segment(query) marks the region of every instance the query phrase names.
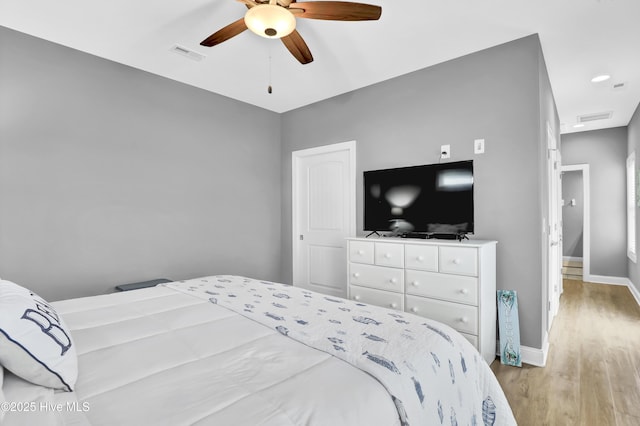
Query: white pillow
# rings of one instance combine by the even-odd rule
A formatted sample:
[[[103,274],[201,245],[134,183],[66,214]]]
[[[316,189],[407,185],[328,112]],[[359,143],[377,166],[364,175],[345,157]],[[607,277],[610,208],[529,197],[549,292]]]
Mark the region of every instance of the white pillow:
[[[72,391],[77,379],[78,372],[76,351],[68,328],[51,305],[32,292],[10,281],[0,280],[0,363],[8,370],[27,381],[51,388]]]

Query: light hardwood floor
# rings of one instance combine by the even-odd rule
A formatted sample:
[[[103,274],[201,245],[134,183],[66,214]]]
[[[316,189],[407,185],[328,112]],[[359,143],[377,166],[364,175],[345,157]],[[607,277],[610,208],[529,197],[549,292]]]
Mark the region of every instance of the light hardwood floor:
[[[523,368],[509,367],[500,364],[499,360],[494,361],[491,366],[503,388],[520,426],[535,425],[583,425],[594,426],[619,425],[640,426],[640,308],[627,287],[587,283],[565,279],[559,314],[555,319],[549,336],[550,346],[546,368],[541,368],[523,364]]]

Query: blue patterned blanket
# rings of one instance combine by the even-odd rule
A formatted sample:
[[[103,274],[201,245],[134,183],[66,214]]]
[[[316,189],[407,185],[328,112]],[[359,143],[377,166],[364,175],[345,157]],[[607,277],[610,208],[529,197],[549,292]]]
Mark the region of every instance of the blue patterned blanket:
[[[212,276],[166,284],[167,287],[205,299],[279,331],[283,335],[335,356],[372,375],[386,388],[394,402],[402,425],[516,425],[515,420],[504,394],[492,372],[480,355],[466,339],[444,324],[414,315],[329,296],[282,284],[235,276]]]

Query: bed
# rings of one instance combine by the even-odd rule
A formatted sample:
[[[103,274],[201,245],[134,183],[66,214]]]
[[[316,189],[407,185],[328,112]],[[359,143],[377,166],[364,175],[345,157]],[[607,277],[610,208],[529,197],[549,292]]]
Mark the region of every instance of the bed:
[[[28,346],[21,330],[12,330],[6,317],[9,310],[0,308],[0,370],[0,421],[7,425],[453,425],[512,425],[516,423],[502,390],[487,364],[466,339],[444,324],[408,314],[317,293],[282,284],[235,276],[213,276],[165,284],[147,289],[48,303],[18,286],[0,285],[0,303],[15,308],[21,326],[28,325],[50,346],[46,349]],[[31,362],[37,371],[21,371],[21,365]],[[38,307],[25,309],[20,303],[32,303],[30,296]],[[19,366],[11,357],[22,356]]]

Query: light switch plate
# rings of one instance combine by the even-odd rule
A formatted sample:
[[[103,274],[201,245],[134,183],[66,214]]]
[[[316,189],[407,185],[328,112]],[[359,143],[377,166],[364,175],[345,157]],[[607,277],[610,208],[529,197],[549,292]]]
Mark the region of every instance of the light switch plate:
[[[446,159],[450,158],[451,154],[451,150],[450,145],[442,145],[441,148],[441,159]]]
[[[483,139],[477,139],[475,140],[474,141],[474,153],[476,154],[480,154],[484,153],[485,149],[485,140]]]

